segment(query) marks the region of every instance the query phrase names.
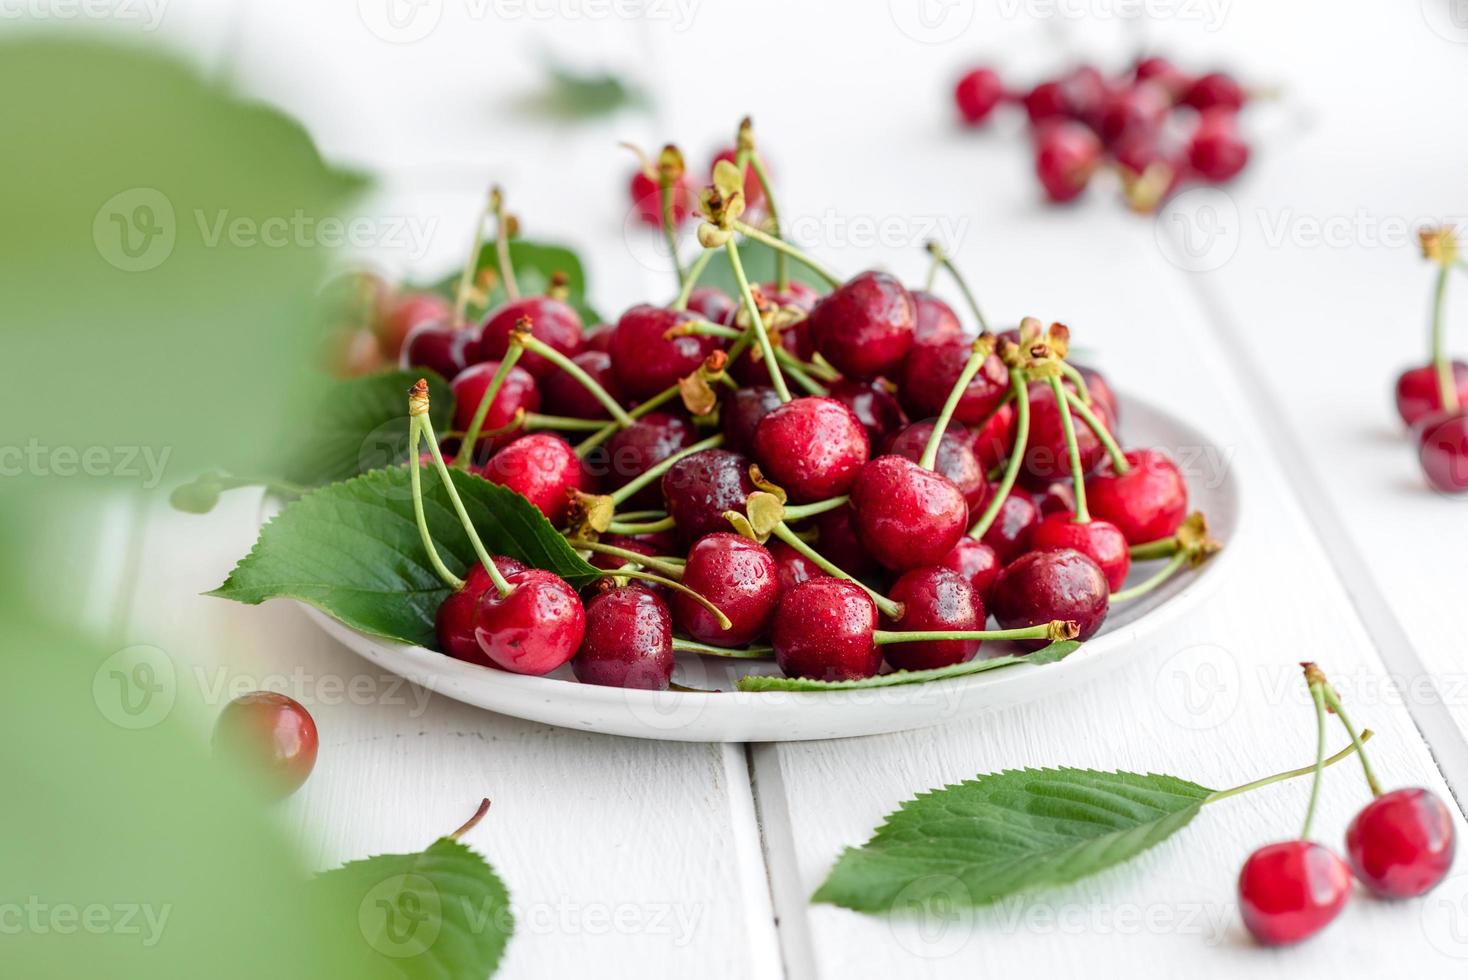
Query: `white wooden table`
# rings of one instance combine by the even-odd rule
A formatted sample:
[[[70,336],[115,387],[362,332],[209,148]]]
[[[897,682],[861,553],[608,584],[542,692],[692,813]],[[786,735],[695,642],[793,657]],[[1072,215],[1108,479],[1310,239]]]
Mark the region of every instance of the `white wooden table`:
[[[1253,846],[1295,833],[1309,787],[1299,781],[1211,809],[1184,831],[1125,867],[950,923],[894,922],[807,902],[842,847],[863,842],[885,813],[916,792],[997,769],[1060,764],[1162,771],[1221,787],[1306,761],[1313,751],[1311,713],[1295,662],[1318,659],[1377,738],[1371,749],[1388,783],[1424,785],[1450,800],[1468,793],[1468,631],[1463,614],[1468,505],[1424,490],[1389,400],[1396,370],[1424,355],[1429,274],[1408,232],[1418,220],[1466,215],[1461,66],[1468,50],[1436,1],[1343,8],[1238,0],[1213,20],[1202,5],[1158,3],[1147,32],[1188,66],[1223,63],[1287,91],[1287,105],[1250,116],[1263,129],[1253,165],[1234,186],[1183,199],[1155,220],[1126,214],[1108,187],[1072,209],[1041,209],[1017,125],[964,136],[949,123],[948,82],[964,60],[987,59],[1021,80],[1057,66],[1056,38],[1100,56],[1119,51],[1129,29],[1100,4],[1061,5],[1085,17],[1046,20],[1051,4],[947,5],[921,21],[915,0],[868,0],[816,10],[770,0],[656,6],[639,22],[571,3],[518,6],[438,0],[403,9],[437,24],[411,43],[425,19],[385,29],[379,3],[319,5],[280,0],[167,7],[159,33],[213,69],[300,115],[329,157],[382,175],[370,212],[430,229],[423,249],[383,241],[371,256],[394,270],[435,276],[456,263],[487,181],[503,182],[528,236],[572,242],[589,262],[595,303],[607,313],[671,290],[652,235],[623,232],[625,155],[614,141],[678,141],[699,164],[751,111],[796,233],[846,272],[879,263],[917,280],[927,237],[946,241],[997,321],[1028,314],[1065,321],[1121,390],[1141,392],[1213,434],[1222,453],[1194,461],[1191,480],[1234,466],[1247,498],[1229,579],[1198,615],[1145,640],[1126,669],[1051,699],[912,733],[834,742],[722,746],[605,738],[502,718],[395,682],[321,634],[290,604],[245,608],[204,597],[252,542],[256,501],[238,494],[205,519],[126,499],[97,515],[92,615],[188,664],[202,728],[233,693],[270,686],[303,700],[321,726],[321,758],[309,784],[280,811],[313,866],[421,845],[492,796],[491,816],[470,838],[508,881],[519,921],[502,976],[1001,976],[1022,971],[1051,975],[1334,976],[1460,975],[1468,958],[1468,865],[1427,900],[1397,905],[1358,899],[1323,939],[1280,953],[1250,945],[1234,908],[1236,870]],[[656,111],[578,126],[530,121],[509,107],[537,78],[545,50],[585,68],[612,66],[657,93]],[[1365,797],[1362,781],[1344,765],[1326,781],[1317,832],[1333,844]],[[1468,352],[1462,284],[1448,302],[1458,351]]]

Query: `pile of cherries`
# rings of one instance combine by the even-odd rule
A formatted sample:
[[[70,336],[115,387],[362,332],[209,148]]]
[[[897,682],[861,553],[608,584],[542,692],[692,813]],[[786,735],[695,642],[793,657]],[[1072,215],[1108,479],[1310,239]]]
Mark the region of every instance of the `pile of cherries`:
[[[1425,229],[1419,233],[1424,256],[1438,265],[1431,319],[1431,358],[1428,364],[1406,370],[1397,379],[1395,395],[1397,411],[1416,441],[1421,465],[1429,485],[1443,493],[1468,493],[1468,363],[1450,358],[1446,350],[1443,312],[1447,281],[1455,268],[1461,269],[1456,236],[1452,228]]]
[[[867,271],[843,280],[779,237],[773,220],[758,227],[742,221],[751,172],[768,203],[772,196],[746,120],[733,161],[721,160],[700,200],[702,254],[678,270],[680,289],[674,301],[633,305],[612,324],[586,325],[553,286],[547,295],[519,296],[508,260],[502,209],[495,238],[509,301],[470,324],[463,315],[419,323],[405,338],[402,363],[452,377],[456,416],[442,453],[429,423],[426,383],[410,394],[416,446],[456,500],[450,469],[459,468],[522,494],[605,574],[584,596],[556,575],[486,551],[462,507],[460,516],[481,560],[462,580],[441,566],[422,518],[424,543],[451,592],[436,615],[439,649],[456,658],[520,673],[545,674],[568,663],[584,683],[667,689],[677,652],[742,657],[772,656],[785,675],[834,681],[869,677],[883,669],[931,669],[972,660],[985,639],[1014,640],[1029,649],[1096,634],[1113,603],[1135,599],[1216,550],[1176,464],[1161,450],[1121,448],[1117,435],[1121,405],[1102,374],[1067,360],[1069,331],[1028,318],[1014,328],[992,333],[974,303],[975,329],[929,289],[910,289],[887,272]],[[738,256],[739,241],[760,240],[778,254],[774,280],[749,284]],[[740,287],[735,296],[696,282],[714,252],[725,251]],[[1166,562],[1146,582],[1124,588],[1133,559]],[[831,287],[826,295],[789,275],[793,264]],[[959,274],[936,246],[932,271]],[[674,196],[663,193],[665,225],[677,222]]]
[[[984,124],[1001,103],[1021,104],[1027,115],[1033,140],[1036,173],[1047,198],[1054,203],[1074,200],[1085,190],[1094,174],[1109,162],[1119,172],[1127,204],[1139,211],[1154,211],[1184,182],[1223,183],[1235,177],[1247,163],[1251,149],[1239,133],[1238,114],[1252,94],[1226,72],[1191,75],[1161,56],[1142,58],[1124,76],[1109,78],[1093,65],[1081,64],[1024,92],[1007,89],[994,69],[979,66],[963,74],[954,87],[954,98],[962,124],[973,128]]]

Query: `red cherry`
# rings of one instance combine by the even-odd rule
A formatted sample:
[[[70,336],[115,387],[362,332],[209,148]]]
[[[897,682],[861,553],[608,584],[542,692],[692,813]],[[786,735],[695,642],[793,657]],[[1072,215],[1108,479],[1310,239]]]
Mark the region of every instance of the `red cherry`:
[[[1109,589],[1105,573],[1092,559],[1073,549],[1028,551],[1002,570],[991,592],[991,611],[1002,627],[1008,629],[1039,625],[1055,620],[1074,620],[1079,628],[1078,640],[1086,640],[1098,631],[1106,619],[1109,603]],[[1035,650],[1047,644],[1045,640],[1020,641]]]
[[[1165,538],[1175,533],[1187,515],[1188,495],[1185,480],[1174,462],[1160,450],[1141,449],[1127,451],[1124,456],[1132,468],[1125,474],[1116,474],[1109,457],[1103,459],[1097,472],[1086,481],[1086,496],[1091,514],[1116,526],[1130,544],[1140,544]]]
[[[1017,416],[1014,404],[1004,404],[981,425],[973,429],[970,444],[981,469],[986,473],[1008,457],[1013,448]]]
[[[489,315],[481,327],[478,360],[501,360],[508,351],[510,336],[522,317],[531,319],[531,335],[570,358],[581,352],[584,339],[583,324],[578,313],[566,303],[549,296],[533,296],[511,301]],[[556,371],[555,366],[539,354],[527,351],[521,357],[518,364],[539,380]]]
[[[743,193],[747,207],[752,208],[763,202],[763,188],[752,166],[745,169]],[[724,148],[714,155],[710,168],[710,181],[712,181],[713,168],[719,161],[726,161],[732,165],[736,163],[736,150],[732,148]]]
[[[1310,937],[1334,920],[1348,899],[1351,888],[1351,875],[1345,864],[1333,851],[1313,841],[1291,840],[1268,845],[1252,852],[1241,870],[1238,883],[1240,909],[1244,923],[1257,942],[1267,946],[1288,945]]]
[[[935,471],[953,483],[963,495],[971,515],[977,517],[989,497],[989,489],[984,470],[979,464],[971,448],[971,441],[965,430],[948,427],[941,438],[935,463]],[[934,422],[918,422],[907,426],[889,441],[887,451],[889,455],[901,456],[915,463],[919,462],[934,428]]]
[[[1193,79],[1185,72],[1167,59],[1159,56],[1153,56],[1139,60],[1134,69],[1134,78],[1138,81],[1151,81],[1161,84],[1175,102],[1193,85]]]
[[[880,445],[894,432],[907,424],[907,419],[896,397],[883,379],[874,379],[867,381],[856,381],[842,378],[829,385],[830,396],[848,407],[858,419],[866,431],[871,445]]]
[[[614,324],[601,323],[587,329],[583,336],[583,351],[597,351],[605,353],[609,353],[611,337],[614,330]]]
[[[1131,564],[1127,540],[1115,526],[1107,521],[1094,519],[1086,523],[1076,523],[1072,513],[1062,512],[1047,516],[1031,532],[1030,547],[1036,550],[1059,549],[1073,549],[1090,558],[1102,569],[1111,592],[1119,591],[1124,585]]]
[[[661,598],[638,585],[609,588],[587,602],[585,636],[572,662],[573,673],[581,683],[641,690],[667,690],[675,666],[670,613]]]
[[[766,634],[780,593],[774,560],[764,547],[737,534],[720,531],[701,538],[689,551],[681,584],[706,598],[727,617],[732,626],[725,631],[710,611],[683,593],[673,593],[672,610],[677,624],[696,640],[721,647],[743,646]]]
[[[449,301],[434,293],[422,292],[406,292],[393,297],[388,303],[386,308],[373,324],[373,330],[384,356],[394,359],[398,358],[408,335],[417,326],[428,323],[448,325],[453,313],[453,308]]]
[[[770,386],[749,386],[724,394],[721,412],[721,427],[725,437],[725,446],[737,451],[746,452],[752,449],[755,430],[762,418],[782,403],[777,392]]]
[[[1430,364],[1405,371],[1398,377],[1396,388],[1396,407],[1404,423],[1410,427],[1429,415],[1442,410],[1441,389],[1439,385],[1436,367]],[[1458,395],[1459,405],[1468,404],[1468,363],[1454,360],[1451,365],[1451,372]]]
[[[1247,95],[1238,82],[1226,73],[1214,72],[1199,77],[1184,92],[1181,99],[1183,103],[1201,112],[1217,108],[1223,109],[1232,113],[1238,111],[1247,100]]]
[[[587,419],[600,419],[610,417],[606,407],[580,382],[564,371],[554,369],[539,381],[543,403],[550,414]],[[613,370],[610,354],[595,350],[585,350],[571,359],[615,399],[621,402],[621,393]]]
[[[753,450],[764,474],[773,482],[785,489],[794,502],[803,503],[827,499],[846,493],[869,458],[869,440],[860,421],[842,402],[827,397],[802,397],[778,406],[762,418],[755,431]]]
[[[771,541],[768,548],[775,563],[777,579],[781,595],[798,585],[809,580],[828,574],[803,554],[782,541]]]
[[[948,479],[903,457],[888,455],[872,460],[863,467],[850,491],[854,527],[865,550],[884,567],[898,571],[938,564],[958,542],[966,527],[969,511],[962,492]]]
[[[986,119],[1003,96],[1003,85],[997,73],[988,68],[978,68],[965,73],[957,82],[954,91],[954,99],[963,121],[970,126],[978,125]]]
[[[1076,505],[1073,484],[1068,481],[1058,481],[1051,484],[1044,490],[1034,494],[1033,499],[1042,519],[1057,513],[1074,512]]]
[[[1103,74],[1094,66],[1082,64],[1072,69],[1060,78],[1064,101],[1071,115],[1093,126],[1097,123],[1101,109],[1110,92],[1111,88]]]
[[[845,505],[815,516],[814,521],[818,534],[818,552],[848,574],[858,578],[864,578],[877,572],[879,567],[865,549],[858,537],[850,507]]]
[[[633,537],[607,534],[600,537],[600,542],[642,555],[653,557],[670,554],[676,549],[671,533],[659,532],[654,534]],[[623,557],[593,552],[588,561],[595,567],[607,570],[616,570],[629,563]],[[644,580],[640,580],[634,583],[636,587],[645,589],[666,598],[666,587],[660,584]]]
[[[1098,131],[1101,138],[1109,147],[1120,142],[1154,135],[1164,122],[1172,101],[1171,97],[1161,84],[1143,81],[1129,87],[1108,93],[1100,109],[1098,120]]]
[[[1437,886],[1450,870],[1455,852],[1455,834],[1451,813],[1437,796],[1422,788],[1405,788],[1386,793],[1370,802],[1353,819],[1346,832],[1346,850],[1352,871],[1368,888],[1381,897],[1394,899],[1420,896]]]
[[[1093,132],[1082,124],[1071,122],[1061,122],[1045,127],[1037,136],[1035,163],[1036,174],[1049,200],[1058,203],[1070,202],[1084,191],[1101,158],[1102,144]]]
[[[1030,385],[1031,420],[1029,436],[1020,474],[1026,485],[1034,489],[1043,489],[1053,482],[1071,478],[1071,467],[1061,414],[1053,389],[1048,384],[1036,382]],[[1090,473],[1105,455],[1105,448],[1089,426],[1072,412],[1073,424],[1083,472]],[[1102,423],[1110,429],[1114,429],[1104,402],[1096,401],[1092,408]]]
[[[915,419],[932,418],[939,415],[961,373],[972,354],[972,342],[962,337],[953,337],[945,340],[929,341],[914,345],[903,366],[900,398],[910,417]],[[985,420],[999,404],[1009,387],[1009,372],[997,355],[990,354],[964,390],[953,418],[962,425],[977,424]]]
[[[612,357],[614,373],[622,390],[629,399],[642,400],[659,393],[698,368],[709,354],[720,346],[719,339],[705,336],[685,336],[665,337],[666,332],[679,324],[696,318],[692,314],[646,305],[631,307],[620,318],[610,341],[609,351]]]
[[[317,758],[319,739],[315,723],[307,709],[295,700],[283,694],[258,690],[234,699],[223,709],[216,723],[213,739],[214,750],[232,753],[262,774],[275,798],[284,798],[299,788],[312,772]]]
[[[1239,136],[1234,115],[1228,109],[1215,109],[1203,113],[1188,147],[1188,159],[1192,171],[1204,179],[1213,182],[1224,182],[1237,175],[1247,163],[1250,152],[1249,146]]]
[[[942,631],[983,630],[986,618],[983,603],[971,585],[962,575],[943,567],[926,567],[911,570],[902,575],[888,591],[888,597],[904,606],[900,621],[883,620],[883,629],[910,631]],[[881,649],[891,667],[904,670],[930,669],[968,661],[977,654],[981,640],[924,640],[889,644]]]
[[[703,319],[716,324],[724,324],[729,322],[738,305],[734,299],[717,287],[700,287],[693,290],[690,294],[687,306],[688,311]]]
[[[517,365],[512,367],[490,405],[482,426],[483,431],[495,430],[509,424],[519,410],[534,412],[540,408],[540,396],[538,386],[531,375]],[[467,367],[453,379],[451,386],[455,401],[454,427],[462,432],[467,430],[491,381],[500,368],[500,361],[487,361]]]
[[[1035,504],[1022,494],[1011,492],[1004,500],[994,521],[982,537],[982,541],[992,547],[1004,563],[1012,562],[1028,549],[1031,532],[1041,517]]]
[[[796,586],[781,597],[774,619],[772,638],[777,664],[786,676],[832,681],[852,680],[875,675],[882,664],[882,654],[872,638],[877,619],[876,607],[867,593],[854,583],[831,577],[819,577]]]
[[[1066,101],[1062,84],[1055,79],[1038,84],[1025,95],[1022,100],[1032,125],[1065,118],[1071,113]]]
[[[580,647],[585,631],[585,610],[577,593],[562,579],[550,572],[534,568],[504,576],[512,588],[504,597],[493,587],[482,594],[476,610],[475,636],[485,657],[496,666],[514,673],[544,675],[568,662]]]
[[[475,332],[469,329],[456,329],[442,322],[434,321],[420,323],[410,331],[403,342],[400,358],[403,367],[431,370],[446,379],[452,379],[465,369],[469,360],[468,352],[478,344]]]
[[[987,606],[992,588],[1002,568],[999,557],[991,546],[965,534],[943,560],[940,565],[962,576],[970,585],[981,601]]]
[[[1120,403],[1112,387],[1102,373],[1085,365],[1073,363],[1073,365],[1083,378],[1092,401],[1101,403],[1105,410],[1108,421],[1115,422],[1120,419]]]
[[[1421,420],[1416,428],[1418,438],[1420,463],[1430,485],[1446,494],[1468,492],[1468,408],[1454,413],[1438,413]]]
[[[930,292],[919,290],[910,290],[915,309],[914,344],[968,336],[957,315],[950,305]]]
[[[664,460],[693,443],[694,437],[691,424],[681,417],[659,412],[651,412],[635,421],[633,425],[619,431],[609,438],[602,453],[596,453],[589,457],[590,466],[606,470],[606,487],[613,489],[623,486]],[[661,493],[655,483],[633,495],[627,503],[636,506],[656,507],[661,503]]]
[[[912,297],[896,278],[887,273],[871,271],[859,274],[819,301],[810,313],[807,322],[811,337],[818,351],[843,374],[849,377],[863,379],[890,373],[899,366],[913,345],[916,315]]]
[[[724,513],[730,511],[744,513],[746,499],[756,488],[749,476],[751,461],[739,453],[716,448],[694,453],[677,461],[662,477],[661,489],[668,513],[675,521],[679,540],[686,545],[714,532],[731,530]]]
[[[464,586],[451,594],[441,603],[435,618],[435,629],[439,651],[456,659],[485,666],[495,666],[484,657],[474,633],[474,619],[479,600],[486,591],[494,588],[492,580],[482,564],[476,563],[467,573]],[[506,556],[492,556],[498,570],[506,577],[525,570],[526,566],[514,559]]]
[[[656,176],[640,169],[632,175],[629,188],[630,198],[641,221],[654,227],[662,227],[662,206],[660,185]],[[695,205],[695,197],[691,185],[686,176],[674,184],[672,206],[675,225],[681,225],[688,217]]]
[[[592,489],[591,482],[571,446],[563,437],[550,433],[540,432],[522,436],[492,456],[480,472],[489,481],[515,491],[529,500],[554,525],[559,527],[565,524],[574,492],[588,492]]]
[[[1182,147],[1174,147],[1171,140],[1164,140],[1161,134],[1154,132],[1130,134],[1110,145],[1112,155],[1121,172],[1124,197],[1129,207],[1141,213],[1155,212],[1181,183],[1187,168],[1187,162]]]

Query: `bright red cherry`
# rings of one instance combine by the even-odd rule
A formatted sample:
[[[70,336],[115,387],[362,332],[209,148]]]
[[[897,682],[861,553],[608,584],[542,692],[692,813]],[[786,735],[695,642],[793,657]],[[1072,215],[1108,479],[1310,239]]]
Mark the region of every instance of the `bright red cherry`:
[[[949,426],[940,440],[934,470],[952,482],[963,495],[971,515],[977,517],[989,497],[989,486],[985,478],[985,473],[971,449],[971,440],[967,432],[960,427]],[[887,454],[903,457],[915,463],[919,462],[936,423],[925,421],[906,426],[888,442]]]
[[[1124,585],[1130,568],[1130,557],[1127,540],[1114,525],[1104,520],[1094,519],[1086,523],[1076,523],[1072,512],[1059,512],[1043,518],[1031,531],[1030,546],[1034,550],[1057,549],[1073,549],[1090,558],[1102,569],[1111,592],[1119,591]]]
[[[729,511],[743,513],[748,496],[756,490],[749,474],[751,461],[740,453],[716,448],[691,454],[674,463],[662,477],[661,488],[668,514],[675,520],[679,540],[686,545],[714,532],[731,530],[730,524],[723,514]]]
[[[496,666],[514,673],[544,675],[568,662],[580,646],[585,634],[585,610],[577,593],[562,579],[550,572],[531,568],[505,577],[512,590],[503,596],[492,587],[483,593],[476,610],[475,636],[485,657]]]
[[[965,73],[955,85],[954,94],[955,103],[965,124],[972,126],[982,123],[991,113],[1003,96],[1003,85],[997,73],[987,68],[978,68]]]
[[[539,381],[543,403],[548,413],[584,419],[601,419],[610,417],[606,407],[584,386],[569,374],[560,370],[552,370]],[[572,358],[573,362],[597,382],[607,393],[620,402],[621,394],[613,369],[610,355],[602,351],[585,350]]]
[[[1410,427],[1429,415],[1442,410],[1441,392],[1436,367],[1430,364],[1405,371],[1398,377],[1396,388],[1396,407],[1404,423]],[[1458,395],[1459,405],[1468,404],[1468,363],[1454,360],[1451,365],[1451,372]]]
[[[587,602],[585,636],[572,662],[573,673],[582,683],[641,690],[667,690],[675,665],[672,643],[671,616],[663,600],[645,588],[634,585],[607,589]]]
[[[957,315],[950,305],[932,293],[921,290],[910,290],[915,308],[915,322],[914,339],[916,344],[949,339],[968,335]]]
[[[869,458],[870,447],[866,432],[859,419],[842,402],[826,397],[802,397],[780,405],[763,417],[756,428],[753,446],[754,455],[766,477],[786,490],[792,500],[799,503],[812,502],[842,495],[850,489],[859,471]]]
[[[1420,463],[1430,485],[1445,493],[1468,493],[1468,408],[1454,413],[1441,413],[1430,416],[1419,422],[1417,427]]]
[[[475,614],[480,598],[486,591],[494,588],[493,582],[482,564],[477,563],[468,570],[464,586],[452,593],[441,604],[435,616],[435,629],[439,651],[458,660],[489,666],[495,666],[484,657],[474,633]],[[506,577],[525,570],[526,566],[514,559],[506,556],[492,556],[499,572]]]
[[[969,511],[964,495],[950,480],[903,457],[888,455],[872,460],[863,467],[850,491],[853,522],[864,549],[884,567],[899,571],[938,564],[958,542],[966,528]]]
[[[452,317],[453,309],[449,301],[434,293],[415,291],[398,294],[386,303],[386,307],[372,325],[384,356],[395,359],[399,356],[406,338],[413,329],[421,324],[430,323],[447,325]]]
[[[769,543],[768,548],[775,563],[777,578],[781,595],[803,582],[828,574],[803,554],[782,541],[774,540]]]
[[[982,537],[982,541],[992,547],[1004,563],[1012,562],[1028,549],[1032,530],[1041,518],[1037,505],[1021,493],[1011,492],[1004,500],[994,521]]]
[[[870,596],[853,582],[822,576],[803,583],[788,591],[781,597],[774,619],[772,638],[777,664],[786,676],[832,681],[852,680],[875,675],[882,665],[882,655],[873,638],[877,620],[877,610]]]
[[[1268,845],[1252,852],[1241,870],[1238,883],[1240,909],[1245,926],[1259,943],[1268,946],[1283,946],[1301,941],[1320,931],[1338,915],[1350,895],[1352,877],[1344,862],[1331,850],[1313,841],[1291,840]]]
[[[1124,474],[1116,473],[1109,456],[1103,459],[1097,471],[1085,482],[1088,507],[1092,516],[1114,524],[1131,544],[1140,544],[1165,538],[1175,533],[1186,517],[1188,501],[1187,485],[1176,464],[1161,450],[1141,449],[1127,451],[1124,456],[1131,468]]]
[[[685,311],[676,311],[644,304],[632,307],[619,319],[609,345],[614,372],[625,395],[633,400],[643,400],[661,392],[698,368],[709,354],[721,345],[717,338],[695,335],[666,337],[667,330],[697,317]]]
[[[819,301],[810,313],[807,328],[818,351],[843,374],[851,378],[866,379],[890,373],[901,364],[913,345],[916,313],[912,297],[896,278],[887,273],[870,271],[859,274]]]
[[[640,168],[631,177],[629,189],[631,200],[641,221],[654,227],[662,227],[662,206],[660,185],[656,174]],[[691,184],[685,176],[674,184],[672,207],[675,225],[681,225],[688,217],[696,203]]]
[[[224,751],[242,759],[264,777],[268,788],[277,799],[288,796],[301,786],[313,770],[318,751],[319,739],[315,723],[307,709],[294,699],[276,692],[256,691],[234,699],[225,707],[216,723],[213,742],[216,751]]]
[[[510,301],[489,315],[480,329],[480,341],[477,360],[502,360],[508,350],[510,337],[521,318],[530,318],[532,336],[571,358],[580,352],[583,342],[583,325],[579,314],[565,302],[550,296],[532,296]],[[556,370],[555,365],[538,354],[526,350],[517,363],[539,381]]]
[[[900,621],[883,620],[883,629],[909,631],[963,631],[984,629],[986,615],[982,601],[965,577],[942,566],[912,569],[903,574],[888,591],[888,597],[904,606]],[[923,640],[889,644],[881,648],[886,660],[895,668],[905,670],[930,669],[968,661],[976,655],[980,646],[980,640]]]
[[[991,546],[965,534],[941,562],[941,566],[957,573],[966,580],[986,607],[994,584],[1003,568],[999,557]]]
[[[1065,99],[1063,85],[1057,80],[1048,80],[1038,84],[1025,95],[1022,100],[1031,124],[1035,125],[1068,117],[1070,110]]]
[[[519,493],[530,501],[553,525],[560,527],[565,523],[574,493],[592,490],[591,482],[570,444],[560,436],[544,431],[522,436],[494,454],[479,472],[485,479]]]
[[[1247,94],[1239,83],[1229,75],[1221,72],[1215,72],[1198,77],[1186,90],[1182,96],[1182,102],[1201,112],[1217,108],[1233,112],[1238,111],[1247,100]]]
[[[900,395],[903,406],[912,419],[934,418],[939,415],[960,375],[972,354],[972,342],[962,337],[918,343],[913,347],[903,366]],[[990,354],[965,389],[953,416],[957,422],[966,425],[981,423],[996,409],[1009,387],[1009,372],[997,355]]]
[[[1047,126],[1039,132],[1036,142],[1035,168],[1037,176],[1049,200],[1056,203],[1068,202],[1079,196],[1085,189],[1101,158],[1102,145],[1095,133],[1082,124],[1073,122],[1059,122]]]
[[[1075,621],[1080,631],[1076,639],[1085,640],[1095,634],[1105,621],[1109,604],[1109,589],[1105,573],[1093,560],[1077,551],[1063,549],[1027,552],[1005,567],[992,589],[990,610],[1002,627],[1008,629],[1039,625],[1055,620]],[[1035,649],[1045,646],[1045,640],[1020,642]]]
[[[421,322],[409,331],[402,344],[400,363],[405,368],[421,368],[430,370],[450,381],[464,370],[469,361],[469,350],[477,346],[477,334],[471,329],[456,329],[441,321]]]
[[[690,549],[682,580],[683,585],[704,597],[727,617],[732,625],[726,631],[709,610],[683,593],[673,593],[672,611],[679,626],[696,640],[721,647],[736,647],[745,645],[767,633],[780,592],[774,559],[764,547],[737,534],[720,532],[704,536]]]
[[[1450,871],[1455,851],[1455,832],[1450,811],[1436,795],[1423,788],[1405,788],[1386,793],[1366,805],[1352,821],[1346,832],[1347,857],[1356,876],[1378,896],[1394,899],[1419,896],[1434,888]]]
[[[1248,162],[1250,149],[1238,134],[1235,115],[1228,109],[1215,109],[1203,112],[1188,147],[1188,161],[1193,172],[1204,179],[1213,182],[1224,182],[1236,176]]]
[[[727,448],[746,453],[752,450],[755,431],[760,421],[782,403],[777,392],[770,386],[747,386],[723,395],[720,420]]]
[[[604,471],[606,485],[611,489],[619,488],[694,442],[693,426],[682,417],[660,412],[651,412],[635,421],[633,425],[618,431],[605,444],[603,453],[595,453],[587,458],[592,472]],[[655,483],[634,494],[628,503],[634,506],[657,507],[661,502],[661,492]]]
[[[534,378],[517,365],[512,367],[490,405],[482,426],[482,431],[490,431],[509,425],[518,411],[535,412],[540,408],[540,393]],[[467,430],[491,381],[500,368],[500,362],[490,361],[471,365],[453,378],[451,386],[455,401],[454,427],[462,432]]]

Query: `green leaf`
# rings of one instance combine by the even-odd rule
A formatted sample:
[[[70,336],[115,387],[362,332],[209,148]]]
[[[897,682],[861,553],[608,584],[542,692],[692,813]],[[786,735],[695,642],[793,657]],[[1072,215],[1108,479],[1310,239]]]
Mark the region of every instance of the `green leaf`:
[[[432,570],[414,519],[409,470],[403,466],[373,472],[321,488],[294,501],[264,527],[254,547],[212,595],[250,604],[281,596],[307,602],[357,630],[408,643],[433,647],[435,611],[451,591]],[[473,523],[488,550],[558,574],[579,590],[599,575],[523,496],[474,475],[455,470],[452,477]],[[430,533],[446,566],[461,578],[477,559],[437,475],[430,469],[423,472],[424,511]]]
[[[1127,860],[1178,831],[1193,818],[1213,791],[1188,781],[1165,775],[1066,769],[1011,770],[984,776],[922,795],[901,805],[863,846],[846,850],[812,900],[868,912],[923,905],[937,898],[963,906],[985,905],[1013,893],[1076,880]]]
[[[554,273],[561,272],[566,276],[567,302],[576,309],[587,327],[602,322],[602,318],[588,303],[585,271],[579,256],[569,248],[561,245],[534,242],[516,238],[511,240],[509,248],[512,263],[521,294],[527,296],[544,294]],[[476,274],[486,269],[500,271],[495,247],[490,241],[481,249],[476,268]],[[461,274],[460,269],[429,288],[452,299],[456,294]],[[502,278],[498,277],[483,308],[491,311],[508,301]]]
[[[762,243],[742,238],[738,245],[741,264],[751,284],[771,283],[775,278],[775,251]],[[717,287],[732,297],[739,297],[739,288],[726,252],[720,248],[713,256],[699,281],[699,285]],[[792,258],[788,263],[790,279],[807,284],[823,295],[831,291],[825,280]]]
[[[404,463],[408,456],[407,391],[420,376],[428,380],[431,400],[430,417],[437,433],[446,430],[453,416],[454,400],[449,384],[435,373],[419,369],[411,371],[397,371],[334,383],[328,387],[302,439],[291,452],[281,474],[284,479],[307,486],[347,479],[368,471]]]
[[[1040,665],[1056,662],[1067,656],[1081,645],[1078,641],[1059,641],[1029,655],[1009,655],[983,660],[975,660],[933,669],[909,671],[896,671],[857,680],[839,681],[825,681],[764,675],[748,675],[739,679],[738,690],[750,692],[773,691],[832,691],[886,687],[959,677],[1018,664]]]
[[[483,858],[456,840],[445,836],[420,853],[380,855],[348,863],[320,876],[315,882],[329,896],[336,911],[342,943],[363,940],[386,968],[403,978],[486,978],[496,969],[514,929],[507,888]]]
[[[551,63],[546,66],[546,78],[541,88],[515,101],[520,112],[537,122],[555,119],[582,121],[612,114],[624,108],[646,109],[649,103],[645,93],[611,72],[582,73],[558,63]]]

